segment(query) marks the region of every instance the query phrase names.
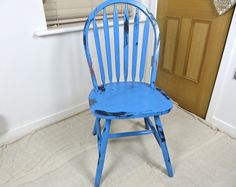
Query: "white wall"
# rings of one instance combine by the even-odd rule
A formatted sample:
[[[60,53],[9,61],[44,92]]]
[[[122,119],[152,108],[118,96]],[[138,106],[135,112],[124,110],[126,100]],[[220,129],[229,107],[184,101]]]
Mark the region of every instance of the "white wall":
[[[1,2],[0,11],[0,133],[0,142],[8,140],[16,137],[37,128],[57,121],[65,118],[87,108],[87,96],[91,87],[91,83],[83,48],[82,41],[82,31],[44,37],[35,37],[33,33],[37,30],[42,30],[46,29],[46,25],[42,3],[42,0],[8,0]],[[156,3],[148,1],[146,1],[154,12]]]
[[[25,0],[21,1],[15,0],[1,1],[0,12],[0,27],[1,32],[0,37],[0,93],[0,132],[19,130],[24,127],[30,130],[40,126],[46,124],[59,120],[65,116],[72,114],[81,110],[86,106],[88,92],[90,88],[90,82],[83,50],[82,42],[82,33],[80,32],[48,37],[40,38],[33,36],[34,31],[38,29],[45,29],[46,25],[41,0]],[[10,133],[4,133],[1,137],[5,136]]]
[[[206,120],[211,123],[216,127],[223,131],[224,131],[235,137],[236,137],[236,81],[233,77],[236,70],[236,33],[236,12],[235,10],[227,40],[225,49],[220,67],[217,78],[213,93],[208,112]]]

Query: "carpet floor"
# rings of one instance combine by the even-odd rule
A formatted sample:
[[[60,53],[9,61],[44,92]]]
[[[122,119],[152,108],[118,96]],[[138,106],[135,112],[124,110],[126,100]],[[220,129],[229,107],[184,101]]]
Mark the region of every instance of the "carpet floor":
[[[163,159],[159,146],[152,135],[149,135],[109,140],[101,186],[104,187],[211,187],[236,187],[236,140],[220,132],[209,127],[196,117],[176,106],[169,114],[161,117],[163,124],[169,150],[174,171],[174,177],[170,178],[167,176]],[[57,123],[33,132],[13,142],[0,146],[0,187],[88,187],[93,186],[98,154],[97,149],[96,137],[91,135],[94,122],[94,118],[89,111],[86,111]],[[144,128],[143,119],[136,119],[134,120],[119,120],[112,122],[111,132],[118,132],[126,130],[138,130]]]

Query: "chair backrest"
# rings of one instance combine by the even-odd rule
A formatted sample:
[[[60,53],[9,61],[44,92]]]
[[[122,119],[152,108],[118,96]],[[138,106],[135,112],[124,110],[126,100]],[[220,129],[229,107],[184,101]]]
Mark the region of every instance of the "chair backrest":
[[[91,24],[92,26],[95,43],[97,55],[97,59],[99,67],[102,85],[106,84],[106,81],[113,82],[120,82],[121,80],[121,66],[120,51],[121,53],[120,44],[120,34],[119,19],[120,15],[117,10],[117,5],[124,4],[123,21],[124,24],[123,29],[123,70],[124,82],[128,81],[128,73],[129,63],[131,63],[132,70],[130,76],[132,80],[130,81],[135,81],[136,77],[137,61],[139,33],[140,13],[146,16],[146,20],[144,24],[141,53],[139,67],[139,81],[142,82],[144,77],[144,73],[147,53],[147,49],[151,49],[148,45],[148,39],[149,35],[150,25],[151,24],[153,31],[154,39],[153,56],[152,54],[150,85],[155,88],[155,83],[159,53],[160,44],[159,35],[159,28],[155,18],[148,10],[146,7],[139,2],[134,0],[108,0],[101,4],[90,13],[84,27],[83,40],[86,56],[94,88],[98,90],[97,78],[96,78],[91,56],[89,45],[89,40],[88,38],[90,26]],[[106,79],[103,60],[99,34],[96,16],[100,16],[103,10],[103,23],[104,35],[106,54],[106,61],[108,80]],[[130,16],[128,6],[134,8],[133,37],[133,42],[130,44],[129,39]],[[114,63],[112,63],[111,50],[111,40],[109,30],[109,23],[113,20],[114,50]],[[110,22],[108,17],[106,9],[110,6],[114,6],[113,16]],[[132,45],[132,62],[129,62],[129,44]],[[115,81],[113,81],[113,74],[115,74],[116,78]],[[115,69],[116,72],[112,73],[112,69]]]

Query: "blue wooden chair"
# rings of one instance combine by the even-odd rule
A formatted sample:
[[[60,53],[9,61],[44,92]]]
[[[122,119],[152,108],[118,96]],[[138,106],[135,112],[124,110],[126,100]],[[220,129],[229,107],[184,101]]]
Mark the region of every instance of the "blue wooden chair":
[[[97,166],[95,182],[95,186],[99,187],[105,158],[108,138],[118,138],[128,136],[144,135],[152,133],[156,139],[162,151],[168,174],[172,178],[173,172],[164,134],[161,122],[159,116],[168,113],[171,109],[173,105],[172,100],[161,90],[155,86],[158,59],[160,46],[159,29],[156,21],[153,15],[139,2],[132,0],[107,0],[92,11],[87,20],[84,27],[83,40],[85,51],[94,89],[90,92],[89,99],[90,110],[96,117],[93,134],[97,136],[99,156]],[[128,119],[130,118],[144,118],[145,128],[141,131],[117,133],[109,133],[111,124],[111,120],[120,119]],[[148,41],[150,25],[154,34],[154,42],[150,83],[148,84],[143,81],[144,75],[146,57],[148,45]],[[92,25],[92,33],[96,49],[98,66],[100,71],[100,76],[101,84],[98,84],[96,73],[93,67],[92,59],[89,46],[89,33],[90,25]],[[96,17],[100,12],[103,12],[103,25],[105,44],[107,71],[105,71],[105,63],[103,63],[102,52]],[[139,42],[140,12],[147,18],[144,24],[140,63],[137,62],[137,58]],[[113,29],[114,39],[110,38],[110,34],[108,22],[108,16],[106,10],[108,6],[114,6],[114,12],[112,20],[113,22]],[[120,37],[119,17],[117,9],[117,4],[125,4],[123,17],[124,25],[122,29],[125,32]],[[130,26],[130,18],[128,5],[135,9],[134,17],[133,42],[129,44]],[[114,63],[112,63],[111,46],[110,40],[114,40]],[[130,44],[132,48],[132,62],[128,63],[129,48]],[[105,119],[105,124],[102,131],[100,123],[101,119]],[[136,69],[139,64],[139,73],[138,82],[136,79]],[[131,80],[128,79],[129,75],[129,63],[133,66],[130,75]],[[123,36],[123,48],[120,50],[120,39]],[[121,70],[121,63],[123,63],[123,80],[121,80],[122,73]],[[123,62],[120,58],[120,51],[123,50]],[[151,122],[150,117],[154,117],[155,125]],[[106,81],[105,72],[107,72],[108,78]],[[115,74],[115,81],[113,75],[113,74]],[[111,71],[115,69],[115,72]]]

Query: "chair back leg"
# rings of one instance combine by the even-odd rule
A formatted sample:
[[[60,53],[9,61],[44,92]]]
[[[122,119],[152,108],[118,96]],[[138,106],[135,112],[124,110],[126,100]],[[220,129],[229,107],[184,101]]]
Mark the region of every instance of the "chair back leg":
[[[149,130],[149,128],[148,123],[146,118],[144,118],[145,125],[145,129]]]
[[[95,122],[92,133],[94,136],[97,135],[97,125],[100,124],[100,118],[96,118]]]
[[[100,131],[100,128],[97,128],[98,142],[100,142],[98,146],[99,148],[99,156],[97,166],[95,182],[95,187],[99,187],[100,185],[101,178],[104,164],[105,157],[106,151],[108,140],[110,128],[111,120],[106,120],[105,122],[105,126],[102,135],[101,134],[101,132],[98,132],[99,129]],[[100,138],[99,135],[101,135],[101,136]]]

